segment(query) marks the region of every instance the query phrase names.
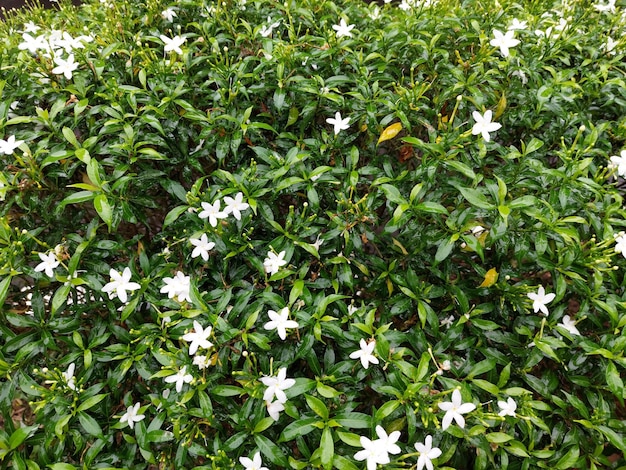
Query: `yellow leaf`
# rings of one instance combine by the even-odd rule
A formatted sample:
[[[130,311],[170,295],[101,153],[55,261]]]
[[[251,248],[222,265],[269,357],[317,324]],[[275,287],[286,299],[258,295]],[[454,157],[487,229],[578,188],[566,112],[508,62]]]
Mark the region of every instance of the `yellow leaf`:
[[[391,139],[395,137],[402,129],[402,123],[398,122],[391,125],[384,129],[379,138],[377,144]]]
[[[479,287],[490,287],[494,285],[497,281],[498,279],[498,275],[499,275],[496,269],[497,268],[491,268],[485,275],[483,282],[481,283]]]

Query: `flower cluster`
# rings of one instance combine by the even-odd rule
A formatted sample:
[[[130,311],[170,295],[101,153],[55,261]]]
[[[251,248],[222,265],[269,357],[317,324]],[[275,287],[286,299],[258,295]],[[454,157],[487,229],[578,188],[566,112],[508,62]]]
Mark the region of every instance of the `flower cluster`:
[[[271,376],[261,377],[259,380],[267,387],[264,392],[263,396],[267,409],[269,415],[276,421],[279,419],[280,412],[284,410],[284,405],[287,401],[287,397],[284,391],[295,385],[296,381],[291,378],[287,378],[287,369],[283,367],[284,368],[280,368],[276,376]]]

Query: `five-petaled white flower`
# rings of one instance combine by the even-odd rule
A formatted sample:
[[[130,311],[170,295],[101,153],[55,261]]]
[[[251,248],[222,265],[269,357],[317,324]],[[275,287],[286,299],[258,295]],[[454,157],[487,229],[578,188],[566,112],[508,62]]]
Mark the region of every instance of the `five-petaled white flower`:
[[[15,136],[11,135],[5,140],[0,138],[0,155],[4,154],[9,155],[13,154],[14,150],[20,146],[25,141],[21,140],[16,140]]]
[[[189,332],[182,336],[182,339],[191,343],[189,346],[189,355],[193,355],[197,352],[198,348],[209,349],[214,345],[207,339],[211,334],[213,328],[209,325],[204,329],[198,321],[194,320],[193,322],[194,330],[193,332]]]
[[[293,378],[286,378],[287,369],[283,367],[279,369],[277,376],[266,376],[259,379],[267,388],[266,389],[263,396],[263,400],[272,403],[274,396],[280,403],[284,403],[288,400],[284,391],[296,384]]]
[[[76,379],[74,375],[75,371],[75,363],[71,363],[66,371],[62,373],[62,375],[65,381],[67,386],[72,390],[77,390],[76,385]]]
[[[227,218],[228,213],[225,211],[220,211],[221,201],[218,199],[212,204],[205,202],[200,202],[203,209],[198,215],[202,220],[208,218],[209,222],[212,227],[216,227],[219,219]]]
[[[274,421],[278,421],[280,414],[281,411],[284,411],[285,408],[283,403],[282,403],[278,400],[276,400],[272,402],[266,402],[267,411],[270,416]]]
[[[110,275],[111,281],[102,288],[102,291],[108,293],[111,298],[113,291],[124,304],[128,301],[127,291],[133,291],[141,288],[140,284],[134,282],[130,282],[132,275],[131,271],[129,267],[125,267],[122,273],[119,272],[113,269],[110,270]]]
[[[265,272],[271,276],[279,271],[279,268],[287,264],[287,263],[284,259],[286,252],[282,251],[276,255],[276,254],[271,251],[268,251],[267,256],[264,260],[263,264],[264,266]]]
[[[170,299],[176,297],[179,302],[188,301],[186,302],[191,302],[190,293],[190,276],[186,276],[180,271],[176,273],[174,278],[167,277],[163,279],[165,285],[161,287],[160,292],[163,293],[167,293]]]
[[[373,340],[368,343],[363,339],[361,339],[359,345],[360,343],[360,350],[355,351],[351,353],[349,357],[352,359],[360,359],[362,366],[366,369],[368,369],[370,363],[378,365],[379,361],[373,354],[374,349],[377,341]]]
[[[526,21],[521,21],[514,17],[508,28],[508,30],[522,30],[526,29],[528,25]]]
[[[513,398],[508,397],[506,402],[504,401],[498,401],[498,405],[501,409],[498,415],[502,417],[506,416],[510,416],[515,417],[516,415],[517,404]]]
[[[442,429],[445,430],[449,427],[453,420],[462,428],[464,428],[465,420],[463,414],[473,411],[477,407],[472,403],[463,403],[461,394],[459,390],[455,389],[452,394],[452,402],[443,402],[439,404],[439,409],[440,409],[446,412],[442,421]]]
[[[347,130],[350,126],[349,122],[351,121],[349,117],[342,119],[340,112],[336,112],[335,117],[333,118],[326,118],[326,122],[334,126],[334,134],[337,135],[342,131],[340,130]]]
[[[64,59],[60,57],[55,57],[54,61],[57,66],[52,69],[52,73],[57,74],[63,74],[66,79],[71,79],[73,75],[73,71],[78,68],[78,63],[76,63],[74,58],[74,54],[69,54],[68,58]]]
[[[175,17],[177,17],[177,15],[174,8],[170,7],[167,8],[161,12],[161,16],[165,21],[172,22]]]
[[[244,202],[243,201],[243,192],[239,192],[235,195],[235,199],[225,195],[224,200],[225,204],[224,213],[228,214],[232,213],[237,220],[241,220],[241,211],[245,210],[249,208],[249,204]]]
[[[199,368],[201,370],[208,368],[211,364],[211,358],[208,356],[195,354],[193,360],[193,364]]]
[[[614,248],[614,249],[616,253],[621,253],[626,259],[626,234],[623,232],[618,233],[620,234],[614,235],[616,244]]]
[[[554,293],[546,294],[543,286],[539,286],[537,293],[528,293],[527,295],[533,302],[533,309],[535,313],[541,311],[546,317],[549,313],[548,309],[546,305],[556,298]]]
[[[159,35],[160,39],[165,45],[164,52],[170,52],[172,51],[182,55],[183,52],[180,46],[186,42],[186,39],[178,35],[170,39],[170,38],[164,35]]]
[[[168,376],[164,379],[166,383],[176,383],[175,387],[177,392],[180,393],[185,382],[186,383],[190,383],[193,379],[193,375],[186,373],[186,366],[183,366],[178,372],[172,375]]]
[[[472,115],[476,122],[472,129],[472,134],[475,135],[481,134],[483,138],[486,142],[490,142],[490,132],[494,132],[502,127],[500,123],[491,122],[492,116],[492,110],[487,110],[482,116],[478,111],[474,111]]]
[[[359,461],[366,460],[368,470],[375,470],[378,464],[386,464],[390,462],[389,453],[396,454],[402,452],[395,442],[400,438],[400,431],[393,432],[388,436],[382,426],[376,425],[376,432],[379,437],[378,439],[372,440],[364,436],[359,437],[361,445],[364,449],[355,454],[354,458]]]
[[[400,431],[394,431],[388,435],[384,428],[378,424],[375,429],[377,435],[385,452],[392,454],[397,454],[401,452],[400,447],[395,443],[399,440],[401,433]]]
[[[610,162],[609,166],[613,168],[617,168],[618,175],[622,177],[626,177],[626,150],[622,150],[619,156],[610,156]]]
[[[209,251],[215,247],[215,242],[209,242],[206,234],[204,232],[199,239],[193,238],[189,239],[190,243],[195,247],[191,254],[192,258],[197,258],[195,257],[201,256],[204,261],[208,261],[209,255]]]
[[[594,5],[594,8],[601,12],[606,12],[615,13],[616,9],[616,0],[608,0],[607,4],[602,3],[598,3]]]
[[[120,419],[120,423],[126,422],[132,430],[135,422],[139,422],[145,418],[145,414],[139,414],[140,403],[138,402],[133,406],[129,406],[126,412]]]
[[[47,276],[52,278],[54,275],[53,269],[59,266],[60,263],[55,254],[53,250],[47,254],[37,253],[42,262],[37,265],[34,270],[38,272],[44,271]]]
[[[259,32],[259,34],[263,37],[269,37],[272,33],[274,28],[277,28],[280,24],[280,20],[272,23],[271,17],[268,16],[267,20],[268,24],[267,26],[264,25]]]
[[[576,326],[576,322],[568,315],[564,315],[561,322],[556,325],[562,327],[567,330],[570,334],[580,336],[580,333]]]
[[[41,35],[34,36],[25,31],[22,36],[23,41],[18,45],[18,50],[28,50],[31,54],[36,52],[37,50],[46,48],[45,36]]]
[[[514,38],[515,31],[510,29],[504,34],[500,30],[495,29],[493,30],[494,38],[489,42],[492,46],[501,48],[500,49],[501,54],[504,58],[509,56],[509,48],[517,46],[520,42],[519,40]]]
[[[336,36],[337,38],[346,37],[352,37],[351,29],[352,30],[355,26],[354,24],[348,25],[347,26],[346,20],[342,18],[339,25],[333,25],[332,27],[336,32]]]
[[[267,467],[262,466],[262,461],[261,457],[260,452],[256,452],[253,457],[253,459],[246,457],[240,457],[239,460],[241,464],[245,467],[244,470],[268,470]]]
[[[418,458],[416,470],[422,470],[425,466],[429,470],[433,470],[432,459],[438,458],[443,452],[437,447],[432,447],[432,436],[427,434],[424,444],[420,443],[415,443],[415,448],[420,454]]]
[[[289,307],[285,307],[277,312],[273,310],[268,310],[268,315],[271,321],[264,324],[264,329],[269,330],[276,330],[281,340],[285,340],[287,335],[286,328],[297,328],[300,326],[296,321],[288,319],[289,313]]]

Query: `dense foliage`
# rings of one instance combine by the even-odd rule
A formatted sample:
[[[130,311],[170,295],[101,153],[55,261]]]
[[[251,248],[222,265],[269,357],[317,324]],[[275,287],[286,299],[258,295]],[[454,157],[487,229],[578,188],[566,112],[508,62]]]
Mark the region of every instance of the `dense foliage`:
[[[626,223],[621,182],[626,173],[626,71],[624,64],[626,10],[612,2],[476,1],[434,0],[375,5],[352,0],[226,0],[218,3],[205,0],[94,0],[79,8],[61,3],[59,11],[32,10],[12,14],[0,27],[0,456],[1,469],[152,468],[192,469],[329,468],[567,469],[626,468],[626,411],[624,407]]]

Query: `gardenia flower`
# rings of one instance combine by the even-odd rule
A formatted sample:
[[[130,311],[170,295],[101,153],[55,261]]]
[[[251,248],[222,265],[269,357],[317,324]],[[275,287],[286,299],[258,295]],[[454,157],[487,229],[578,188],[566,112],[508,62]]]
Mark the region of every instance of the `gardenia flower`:
[[[615,49],[618,43],[618,42],[614,40],[610,37],[609,38],[608,36],[607,41],[604,45],[604,49],[609,55],[613,55],[617,54]]]
[[[360,359],[361,363],[365,369],[368,369],[370,363],[378,365],[379,361],[373,354],[376,343],[375,339],[368,343],[363,339],[361,339],[359,344],[361,349],[351,353],[349,357],[352,359]]]
[[[429,470],[433,470],[432,459],[438,458],[443,452],[437,447],[432,447],[432,436],[427,434],[424,444],[420,443],[415,443],[415,449],[420,453],[417,463],[416,470],[421,470],[425,467]]]
[[[498,414],[500,417],[509,416],[516,417],[516,412],[517,404],[513,398],[508,397],[507,401],[498,401],[498,405],[501,410]]]
[[[161,293],[167,293],[170,299],[177,297],[178,302],[188,301],[186,302],[191,302],[190,293],[190,276],[185,276],[183,272],[178,271],[174,278],[167,277],[163,279],[165,285],[160,290]]]
[[[25,22],[23,32],[28,33],[36,33],[40,28],[40,27],[36,25],[31,21],[30,21],[26,23]]]
[[[616,253],[621,253],[626,259],[626,235],[624,232],[620,232],[618,235],[614,235],[615,239],[616,245],[614,249]]]
[[[72,390],[77,390],[76,385],[76,380],[74,376],[75,370],[75,363],[71,363],[68,367],[67,371],[62,373],[62,375],[66,382],[66,385]]]
[[[367,470],[375,470],[378,464],[386,464],[390,462],[389,453],[396,454],[402,451],[395,443],[400,438],[400,432],[395,430],[389,437],[379,424],[376,428],[376,432],[379,437],[378,439],[372,440],[364,436],[360,436],[360,443],[364,449],[355,454],[354,457],[357,461],[367,460]]]
[[[620,156],[611,156],[610,159],[610,164],[609,164],[611,168],[617,168],[618,175],[622,177],[626,177],[626,150],[622,150],[620,153]]]
[[[68,59],[63,59],[60,57],[55,57],[54,62],[58,65],[52,69],[52,73],[57,74],[63,74],[67,80],[71,79],[73,75],[73,71],[77,69],[78,65],[74,60],[74,54],[69,54]]]
[[[201,239],[189,239],[190,243],[195,247],[191,254],[192,258],[197,258],[195,257],[201,256],[204,261],[208,261],[209,255],[209,251],[215,247],[215,242],[209,242],[206,234],[204,232],[200,238]]]
[[[401,434],[400,431],[395,431],[388,435],[383,427],[378,424],[375,429],[377,435],[382,444],[382,448],[384,448],[385,452],[392,454],[396,454],[401,453],[401,449],[396,443],[399,439]]]
[[[477,407],[472,403],[463,403],[461,394],[459,390],[455,389],[452,394],[452,402],[443,402],[439,404],[439,409],[440,409],[446,412],[442,421],[442,429],[445,430],[449,427],[453,420],[462,428],[464,428],[465,420],[463,414],[473,411]]]
[[[280,414],[281,411],[284,411],[285,408],[283,403],[282,403],[278,400],[276,400],[272,402],[267,401],[266,404],[267,409],[268,413],[270,416],[274,421],[278,421]]]
[[[193,364],[197,366],[200,370],[207,369],[210,364],[210,357],[203,355],[199,355],[195,354],[193,360]]]
[[[183,366],[178,372],[172,375],[168,376],[164,379],[166,383],[176,383],[175,387],[177,392],[180,393],[182,389],[184,383],[190,383],[193,379],[193,375],[186,373],[186,366]]]
[[[265,269],[265,272],[271,276],[279,271],[279,268],[287,264],[287,263],[284,259],[286,252],[282,251],[277,255],[270,251],[268,251],[267,256],[264,260],[263,264]]]
[[[171,39],[164,35],[160,35],[159,37],[165,45],[164,52],[170,52],[172,51],[182,55],[183,50],[179,47],[186,42],[186,39],[178,35]]]
[[[5,140],[0,138],[0,155],[4,154],[9,155],[13,154],[15,149],[25,142],[22,140],[16,140],[15,136],[11,135]]]
[[[272,23],[271,17],[268,16],[267,20],[268,24],[267,26],[263,26],[259,33],[262,37],[269,37],[272,33],[274,28],[278,27],[280,25],[280,21],[275,21],[277,22]]]
[[[336,36],[337,38],[346,37],[352,37],[352,35],[351,31],[355,26],[354,24],[348,25],[344,19],[341,19],[340,24],[338,25],[333,25],[332,27],[336,32]]]
[[[165,21],[172,22],[175,17],[177,17],[177,15],[174,8],[170,7],[169,7],[164,10],[160,13],[162,17]]]
[[[199,348],[209,349],[214,345],[207,338],[211,335],[212,329],[210,325],[204,330],[198,321],[194,320],[193,324],[195,332],[189,332],[182,336],[182,339],[191,343],[189,346],[189,354],[194,355]]]
[[[476,122],[472,129],[472,134],[475,135],[482,134],[483,139],[487,142],[491,141],[490,140],[490,132],[494,132],[502,127],[500,123],[491,122],[492,116],[492,110],[487,110],[482,116],[478,111],[474,111],[472,115]]]
[[[281,403],[284,403],[288,400],[284,391],[296,384],[293,378],[286,378],[287,369],[283,367],[279,369],[278,373],[276,377],[270,376],[262,377],[259,379],[267,388],[264,393],[263,400],[267,402],[272,402],[274,397]]]
[[[326,122],[334,126],[334,135],[338,135],[341,130],[345,130],[350,127],[349,123],[350,119],[349,117],[342,119],[340,112],[336,112],[335,117],[326,119]]]
[[[37,253],[42,262],[36,266],[34,270],[38,272],[44,271],[47,276],[51,278],[54,277],[53,269],[59,266],[60,263],[53,251],[52,250],[49,254]]]
[[[45,39],[43,35],[33,36],[27,32],[26,32],[21,35],[23,40],[18,46],[18,50],[28,50],[32,54],[33,54],[40,49],[46,48]]]
[[[212,205],[206,202],[200,202],[203,209],[198,215],[202,219],[208,218],[209,222],[212,227],[216,227],[218,219],[222,219],[227,217],[228,213],[225,211],[220,211],[221,202],[218,198]]]
[[[227,214],[232,214],[237,220],[241,220],[241,211],[245,210],[249,208],[249,204],[244,202],[243,201],[243,192],[238,192],[234,199],[228,196],[224,197],[224,201],[226,205],[223,212]]]
[[[286,340],[286,328],[297,328],[300,326],[296,321],[288,319],[289,313],[289,307],[284,307],[278,312],[271,310],[268,311],[268,315],[271,321],[264,324],[264,329],[269,330],[276,330],[281,340]]]
[[[549,303],[555,298],[555,293],[546,294],[543,286],[539,286],[537,293],[528,293],[527,295],[533,302],[533,309],[535,313],[540,311],[547,316],[549,312],[546,306]]]
[[[556,326],[560,326],[566,329],[570,334],[580,336],[580,333],[576,326],[576,322],[572,319],[571,319],[569,315],[564,315],[561,322]]]
[[[262,466],[262,461],[261,457],[260,452],[256,452],[252,459],[245,457],[240,457],[239,460],[241,464],[245,467],[244,470],[268,470],[267,467]]]
[[[514,18],[508,28],[508,30],[523,30],[527,28],[527,22],[525,21],[521,21],[516,18]]]
[[[138,414],[140,406],[140,402],[136,402],[134,406],[129,406],[126,412],[120,419],[120,423],[127,422],[129,427],[133,429],[135,422],[139,422],[145,418],[145,415],[141,414]]]
[[[112,268],[110,271],[111,282],[107,283],[102,289],[103,292],[109,293],[110,298],[114,290],[115,293],[123,303],[126,303],[128,299],[126,291],[133,291],[141,288],[140,284],[134,282],[130,282],[132,275],[130,268],[125,266],[123,273],[120,273]]]
[[[608,0],[607,4],[602,3],[598,3],[594,5],[594,8],[601,12],[606,12],[615,13],[616,5],[616,0]]]
[[[509,57],[509,48],[514,47],[520,43],[520,41],[514,38],[514,30],[509,29],[504,35],[500,30],[494,29],[493,33],[495,37],[490,42],[491,45],[495,47],[499,47],[501,53],[503,57]]]

